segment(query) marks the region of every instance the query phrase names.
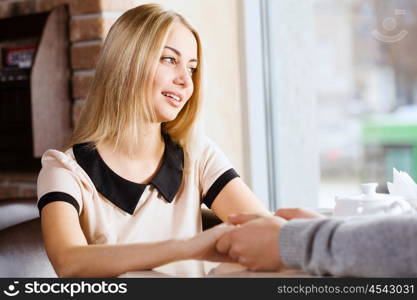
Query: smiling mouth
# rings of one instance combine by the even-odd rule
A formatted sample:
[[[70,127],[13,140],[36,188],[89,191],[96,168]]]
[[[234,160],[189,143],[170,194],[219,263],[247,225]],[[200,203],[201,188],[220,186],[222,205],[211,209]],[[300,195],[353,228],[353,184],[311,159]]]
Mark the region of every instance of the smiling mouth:
[[[167,97],[171,98],[179,103],[181,102],[181,98],[178,96],[174,94],[170,93],[162,92],[162,96],[163,95]]]

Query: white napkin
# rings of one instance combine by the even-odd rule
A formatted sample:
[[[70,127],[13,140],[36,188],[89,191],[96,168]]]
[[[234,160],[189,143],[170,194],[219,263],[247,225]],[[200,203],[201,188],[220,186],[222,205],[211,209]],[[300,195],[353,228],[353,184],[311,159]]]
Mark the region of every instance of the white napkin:
[[[417,185],[411,177],[405,172],[399,171],[394,168],[393,171],[393,182],[387,182],[387,186],[390,194],[392,195],[404,197],[409,204],[415,209],[417,209]]]

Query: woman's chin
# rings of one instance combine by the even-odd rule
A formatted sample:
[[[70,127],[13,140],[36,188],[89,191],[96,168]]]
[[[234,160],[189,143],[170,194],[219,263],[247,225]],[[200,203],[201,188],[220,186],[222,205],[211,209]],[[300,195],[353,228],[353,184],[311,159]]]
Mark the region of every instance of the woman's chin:
[[[158,118],[158,122],[163,123],[169,122],[175,120],[178,114],[167,114],[163,115],[159,115]]]

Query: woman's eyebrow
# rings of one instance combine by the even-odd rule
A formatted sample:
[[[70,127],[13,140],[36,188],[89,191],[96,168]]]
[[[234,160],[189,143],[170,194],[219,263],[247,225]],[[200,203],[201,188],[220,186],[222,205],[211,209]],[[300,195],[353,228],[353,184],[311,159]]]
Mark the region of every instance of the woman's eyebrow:
[[[178,52],[178,50],[174,48],[169,46],[165,46],[164,48],[166,48],[174,52],[180,57],[182,56],[180,52],[179,50]],[[189,62],[197,62],[197,59],[190,59]]]

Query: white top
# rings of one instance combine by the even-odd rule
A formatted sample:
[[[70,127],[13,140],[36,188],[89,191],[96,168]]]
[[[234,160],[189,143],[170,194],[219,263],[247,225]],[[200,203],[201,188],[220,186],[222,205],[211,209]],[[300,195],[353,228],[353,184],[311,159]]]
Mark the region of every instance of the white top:
[[[162,165],[149,184],[138,184],[124,179],[111,170],[104,162],[95,148],[90,143],[78,144],[64,152],[53,150],[46,151],[42,157],[42,167],[38,179],[38,206],[40,211],[47,204],[54,201],[64,201],[73,205],[78,211],[81,227],[89,244],[120,244],[138,242],[153,242],[176,238],[190,238],[201,231],[201,203],[203,202],[209,207],[224,186],[231,180],[238,176],[225,156],[210,140],[205,139],[201,154],[197,160],[184,162],[184,150],[172,141],[168,135],[164,135],[165,149]],[[184,163],[192,164],[184,170]]]

